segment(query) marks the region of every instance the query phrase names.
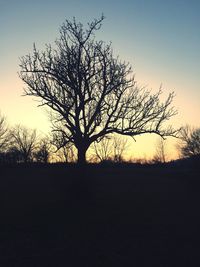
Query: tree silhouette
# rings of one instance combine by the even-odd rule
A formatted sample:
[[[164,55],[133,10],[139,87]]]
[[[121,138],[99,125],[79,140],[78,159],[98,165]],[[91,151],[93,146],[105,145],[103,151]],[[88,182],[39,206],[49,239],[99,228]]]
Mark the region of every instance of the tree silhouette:
[[[60,37],[56,40],[55,46],[47,45],[45,51],[39,51],[34,44],[33,55],[27,55],[21,58],[20,69],[20,77],[26,84],[25,95],[39,97],[41,100],[41,105],[50,107],[57,115],[54,123],[58,125],[57,129],[64,138],[63,147],[68,143],[73,143],[78,151],[78,163],[84,164],[86,160],[86,152],[89,147],[94,141],[98,141],[107,135],[115,133],[127,136],[134,136],[147,133],[153,133],[162,136],[175,136],[177,131],[170,127],[163,128],[163,123],[177,113],[171,105],[174,96],[171,92],[165,101],[162,104],[159,99],[161,90],[154,94],[147,90],[137,87],[131,68],[129,64],[121,61],[118,57],[114,57],[111,45],[95,39],[95,32],[100,29],[104,16],[99,19],[95,19],[90,23],[88,23],[88,28],[84,29],[83,25],[74,19],[72,21],[66,20],[60,29]]]
[[[10,140],[9,132],[8,127],[6,122],[6,118],[0,114],[0,152],[4,152],[8,147]]]
[[[37,130],[32,130],[22,126],[18,125],[12,129],[10,133],[10,134],[12,141],[12,150],[14,151],[18,151],[18,155],[19,153],[21,156],[22,161],[26,163],[32,161],[33,159],[33,153],[36,147],[37,140],[36,131]]]
[[[94,155],[94,160],[99,160],[101,162],[111,160],[112,152],[113,148],[111,140],[111,137],[106,136],[99,142],[95,142],[93,143]]]
[[[71,162],[75,162],[76,155],[75,154],[74,144],[71,142],[65,142],[65,134],[64,134],[55,127],[57,126],[55,126],[52,136],[51,144],[55,147],[56,147],[56,151],[54,151],[61,160],[67,163]],[[63,145],[64,144],[66,145]]]
[[[200,128],[197,128],[193,129],[188,125],[187,124],[184,128],[183,126],[180,132],[182,144],[180,147],[181,155],[184,157],[188,157],[200,155]]]
[[[124,139],[120,137],[114,136],[113,141],[113,157],[114,161],[119,163],[123,161],[124,152],[125,152],[128,147],[128,144],[127,139]]]
[[[37,147],[33,153],[34,159],[37,161],[35,162],[48,163],[50,157],[51,151],[50,152],[51,148],[51,145],[49,139],[48,141],[48,137],[46,137],[42,139],[38,142]]]
[[[154,156],[153,157],[152,162],[155,163],[165,163],[167,158],[166,151],[166,142],[164,141],[167,141],[162,138],[160,138],[157,140],[156,147],[156,151]]]

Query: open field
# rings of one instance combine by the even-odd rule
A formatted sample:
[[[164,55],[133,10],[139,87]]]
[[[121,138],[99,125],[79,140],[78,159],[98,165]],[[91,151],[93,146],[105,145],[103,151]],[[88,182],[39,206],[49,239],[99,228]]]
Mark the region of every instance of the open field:
[[[0,225],[0,266],[24,266],[28,267],[35,266],[48,267],[53,266],[57,267],[66,266],[149,266],[200,266],[200,191],[199,168],[179,166],[136,166],[132,165],[106,166],[89,166],[83,171],[77,170],[75,166],[53,165],[34,165],[26,166],[20,165],[18,166],[8,166],[0,169],[0,210],[1,214]]]

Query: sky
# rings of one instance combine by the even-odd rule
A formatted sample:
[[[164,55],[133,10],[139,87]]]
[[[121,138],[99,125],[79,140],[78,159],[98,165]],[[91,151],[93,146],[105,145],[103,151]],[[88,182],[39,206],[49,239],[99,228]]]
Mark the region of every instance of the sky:
[[[38,102],[34,99],[23,95],[23,90],[25,86],[18,76],[20,57],[32,52],[34,42],[39,49],[44,49],[46,43],[53,43],[59,35],[59,28],[66,19],[70,20],[74,17],[85,25],[95,18],[99,18],[102,13],[106,16],[100,31],[96,34],[96,38],[108,42],[112,42],[114,54],[132,65],[136,80],[139,85],[156,92],[162,84],[164,98],[173,90],[176,96],[173,103],[179,114],[170,121],[176,128],[186,124],[196,127],[200,127],[200,30],[200,0],[194,0],[118,0],[85,1],[77,0],[4,0],[0,0],[0,110],[7,118],[10,125],[21,124],[31,128],[35,128],[42,133],[46,133],[51,129],[46,109],[38,107]],[[137,142],[131,142],[129,155],[133,158],[138,157],[150,157],[155,150],[156,137],[146,135],[136,138]],[[168,142],[169,157],[173,158],[176,154],[175,149],[176,140],[170,138]]]

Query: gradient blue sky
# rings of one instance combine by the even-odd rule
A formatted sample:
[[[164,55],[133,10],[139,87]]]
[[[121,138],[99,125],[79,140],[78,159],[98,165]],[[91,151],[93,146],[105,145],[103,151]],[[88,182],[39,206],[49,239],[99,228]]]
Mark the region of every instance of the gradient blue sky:
[[[0,0],[0,110],[7,118],[11,125],[20,123],[32,128],[36,128],[43,132],[47,132],[49,128],[48,118],[45,110],[37,107],[37,103],[28,97],[22,97],[24,84],[18,79],[19,63],[19,57],[32,51],[34,41],[39,48],[44,48],[45,43],[52,43],[58,35],[59,28],[66,18],[71,19],[74,15],[77,20],[86,23],[94,18],[99,17],[103,12],[106,17],[100,32],[98,32],[97,37],[107,42],[112,41],[115,54],[123,60],[129,61],[133,67],[136,79],[139,84],[156,91],[162,83],[164,96],[174,89],[176,96],[174,103],[180,113],[171,121],[178,126],[187,123],[194,126],[200,126],[200,25],[200,1],[196,0],[185,1],[177,0],[139,0],[125,1],[103,0],[99,1],[61,0],[50,1],[42,0],[38,1],[22,0]],[[148,156],[154,141],[150,138],[139,137],[133,149],[137,155],[142,156]],[[148,143],[149,150],[142,144]]]

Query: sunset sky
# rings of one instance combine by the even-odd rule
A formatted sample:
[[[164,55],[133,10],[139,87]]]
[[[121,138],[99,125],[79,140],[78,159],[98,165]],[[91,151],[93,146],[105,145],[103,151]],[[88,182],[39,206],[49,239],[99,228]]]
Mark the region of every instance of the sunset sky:
[[[30,97],[22,97],[24,85],[18,76],[19,66],[19,57],[32,52],[34,41],[39,49],[43,49],[45,44],[53,43],[59,35],[59,28],[66,18],[70,20],[74,17],[84,24],[104,14],[106,18],[103,23],[101,30],[97,33],[96,37],[107,42],[111,41],[114,49],[114,54],[132,65],[137,83],[150,89],[154,92],[158,90],[162,83],[163,96],[167,96],[168,92],[175,91],[176,97],[173,104],[178,110],[178,114],[171,122],[177,127],[188,124],[196,127],[200,126],[200,21],[200,0],[194,0],[132,0],[128,1],[106,0],[97,1],[69,0],[0,0],[0,110],[7,118],[10,125],[21,124],[31,128],[36,128],[42,133],[49,132],[49,125],[47,110],[37,107],[38,103]],[[147,136],[137,138],[137,143],[131,142],[130,156],[135,157],[151,157],[157,139]],[[169,149],[171,156],[175,155],[173,151],[174,146],[173,142],[169,141]]]

